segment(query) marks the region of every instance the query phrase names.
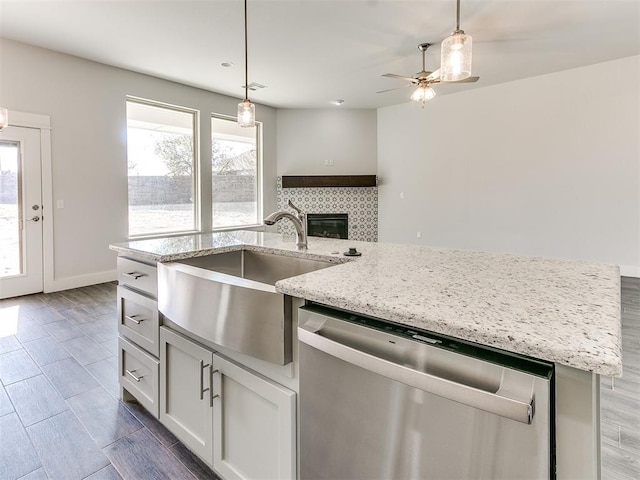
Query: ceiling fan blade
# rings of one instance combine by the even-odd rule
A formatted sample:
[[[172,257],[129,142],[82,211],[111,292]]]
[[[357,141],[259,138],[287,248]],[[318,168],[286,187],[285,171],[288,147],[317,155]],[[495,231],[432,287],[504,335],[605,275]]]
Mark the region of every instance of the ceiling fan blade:
[[[438,69],[434,71],[429,75],[428,75],[426,79],[427,81],[438,80],[440,79],[440,69]]]
[[[445,83],[473,83],[478,81],[480,77],[476,76],[474,77],[469,77],[465,79],[456,81],[446,82],[442,82]]]
[[[395,74],[390,73],[387,73],[382,75],[382,76],[391,78],[395,78],[404,80],[409,81],[413,83],[417,83],[419,82],[417,79],[410,77],[403,76]]]
[[[413,84],[408,84],[401,87],[398,87],[384,90],[376,92],[377,93],[385,93],[391,91],[402,89],[407,87],[416,86]]]

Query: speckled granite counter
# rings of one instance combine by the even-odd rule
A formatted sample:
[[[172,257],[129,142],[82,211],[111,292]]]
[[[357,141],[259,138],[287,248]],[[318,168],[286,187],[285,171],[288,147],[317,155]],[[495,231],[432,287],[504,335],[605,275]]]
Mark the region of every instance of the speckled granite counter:
[[[620,310],[620,274],[617,266],[490,253],[442,249],[411,245],[398,245],[310,238],[308,251],[298,252],[293,238],[284,238],[278,234],[242,231],[143,240],[111,245],[118,253],[163,262],[245,248],[253,250],[319,259],[343,264],[277,282],[276,288],[283,293],[352,311],[554,362],[604,375],[619,376],[622,370]],[[344,257],[341,253],[354,246],[363,253],[361,257]]]

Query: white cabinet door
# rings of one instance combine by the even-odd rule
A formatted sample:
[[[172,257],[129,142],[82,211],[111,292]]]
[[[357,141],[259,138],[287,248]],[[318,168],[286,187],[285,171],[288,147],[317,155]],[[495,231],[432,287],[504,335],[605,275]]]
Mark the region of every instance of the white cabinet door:
[[[218,396],[214,398],[214,469],[227,480],[242,479],[295,479],[296,473],[296,393],[261,376],[254,374],[230,361],[214,354],[214,392]]]
[[[164,327],[160,327],[160,421],[186,445],[204,460],[212,465],[213,440],[212,395],[211,391],[212,361],[212,352],[194,343],[181,335]]]

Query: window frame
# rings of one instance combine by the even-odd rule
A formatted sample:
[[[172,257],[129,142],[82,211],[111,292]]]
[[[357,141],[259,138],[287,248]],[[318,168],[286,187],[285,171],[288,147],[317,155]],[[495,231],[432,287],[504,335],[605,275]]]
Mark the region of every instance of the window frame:
[[[126,108],[129,102],[176,111],[193,115],[193,171],[192,180],[193,202],[193,229],[139,234],[133,235],[129,233],[128,167],[129,163],[128,150],[128,136],[125,134],[125,162],[127,169],[127,238],[131,240],[139,240],[149,238],[171,237],[192,234],[205,233],[202,227],[206,226],[211,232],[230,231],[247,229],[252,230],[263,226],[262,221],[264,214],[264,185],[263,122],[256,121],[255,134],[256,158],[256,216],[255,223],[218,227],[213,228],[213,174],[212,170],[213,118],[236,122],[238,117],[214,112],[210,113],[208,126],[209,132],[204,135],[203,126],[201,119],[201,110],[136,96],[132,95],[125,95],[125,132],[128,132],[128,118]],[[211,165],[204,169],[202,162],[205,161],[202,150],[201,138],[209,138],[208,154],[206,158]],[[211,198],[203,199],[204,192],[209,192]],[[204,208],[203,201],[210,203],[208,207]],[[209,218],[205,219],[204,214],[208,214]]]
[[[128,152],[128,124],[129,120],[126,109],[129,102],[191,114],[193,118],[192,128],[193,134],[193,154],[192,181],[193,203],[193,229],[181,230],[175,230],[167,232],[153,232],[131,235],[129,227],[129,212],[130,207],[127,186],[127,238],[134,240],[198,233],[202,231],[201,196],[201,186],[200,147],[200,111],[196,109],[176,105],[135,96],[127,95],[125,98],[125,113],[127,137],[126,148],[127,153],[126,157],[127,171],[128,172],[129,159]],[[127,181],[129,176],[127,172]]]
[[[254,228],[263,226],[261,220],[263,217],[263,202],[264,204],[263,192],[263,122],[256,121],[255,145],[256,147],[256,204],[256,223],[251,224],[228,226],[214,228],[213,208],[213,194],[211,199],[211,220],[212,231],[228,231]],[[210,117],[211,121],[210,125],[211,143],[210,151],[212,151],[213,141],[213,119],[225,120],[235,122],[237,122],[237,117],[212,112]],[[211,172],[211,192],[213,193],[213,172]],[[210,158],[211,164],[214,160]]]

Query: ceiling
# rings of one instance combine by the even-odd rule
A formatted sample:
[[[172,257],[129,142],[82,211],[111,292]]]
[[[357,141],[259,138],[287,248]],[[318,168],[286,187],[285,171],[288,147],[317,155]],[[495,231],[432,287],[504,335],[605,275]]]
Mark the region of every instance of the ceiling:
[[[403,81],[380,76],[388,72],[410,76],[421,69],[421,55],[416,46],[424,42],[436,44],[427,51],[427,71],[439,67],[439,43],[455,28],[455,0],[249,0],[249,81],[268,86],[249,95],[254,102],[282,108],[331,108],[330,100],[345,99],[344,108],[374,108],[407,102],[412,88],[377,95],[376,91],[404,85]],[[240,98],[244,82],[242,0],[202,0],[198,1],[122,0],[0,0],[0,36]],[[640,0],[461,0],[461,28],[473,37],[473,74],[482,77],[476,84],[435,86],[439,95],[485,86],[640,54]],[[231,68],[222,67],[221,62],[234,62]]]

